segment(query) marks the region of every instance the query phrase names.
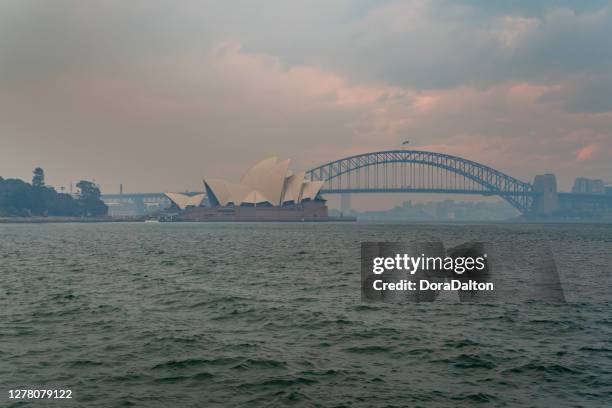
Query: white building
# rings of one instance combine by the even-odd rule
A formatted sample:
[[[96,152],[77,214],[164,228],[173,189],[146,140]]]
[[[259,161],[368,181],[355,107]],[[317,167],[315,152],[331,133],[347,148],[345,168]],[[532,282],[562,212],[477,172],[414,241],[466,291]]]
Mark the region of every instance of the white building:
[[[239,183],[234,183],[220,179],[203,179],[205,190],[211,206],[265,206],[280,207],[292,204],[299,204],[305,201],[316,200],[324,181],[308,181],[303,171],[295,173],[289,170],[290,160],[279,161],[275,156],[261,161],[248,170]]]

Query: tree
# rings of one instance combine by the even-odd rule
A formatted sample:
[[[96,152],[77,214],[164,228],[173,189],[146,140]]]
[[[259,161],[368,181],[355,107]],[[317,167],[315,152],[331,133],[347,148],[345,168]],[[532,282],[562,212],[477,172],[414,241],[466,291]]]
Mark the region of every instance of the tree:
[[[0,183],[0,215],[7,216],[27,216],[31,215],[33,206],[32,187],[27,183],[18,179],[3,179]]]
[[[40,167],[38,167],[34,169],[33,173],[32,186],[36,188],[39,188],[44,187],[45,183],[44,178],[44,170]]]
[[[44,185],[44,172],[38,167],[34,172],[34,176],[31,184],[18,179],[4,179],[0,176],[0,216],[38,216],[42,215],[59,216],[99,216],[107,214],[108,208],[100,199],[100,189],[93,183],[86,181],[81,181],[77,186],[80,190],[79,199],[74,199],[70,194],[59,193],[52,187]]]
[[[79,190],[79,201],[83,211],[83,215],[88,216],[102,216],[107,214],[108,208],[100,198],[101,194],[99,187],[95,183],[81,179],[76,185]]]
[[[79,190],[78,197],[82,200],[96,200],[100,199],[101,193],[99,187],[95,183],[85,180],[81,180],[75,185]]]

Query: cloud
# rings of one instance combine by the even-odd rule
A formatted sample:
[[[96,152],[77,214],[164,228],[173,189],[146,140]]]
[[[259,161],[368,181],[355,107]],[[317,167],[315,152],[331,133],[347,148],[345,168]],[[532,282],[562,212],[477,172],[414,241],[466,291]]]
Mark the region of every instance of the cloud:
[[[591,159],[597,147],[595,144],[590,144],[588,145],[583,147],[579,150],[578,151],[576,155],[576,160],[581,161],[587,161]]]
[[[22,157],[35,157],[35,162],[44,161],[49,152],[62,152],[67,161],[48,173],[60,172],[65,181],[78,168],[88,167],[83,177],[93,173],[106,190],[127,179],[145,189],[171,188],[179,180],[190,183],[188,188],[198,188],[199,179],[206,174],[237,176],[249,162],[274,153],[294,157],[298,165],[314,165],[313,152],[322,152],[322,157],[336,158],[355,145],[368,149],[394,144],[396,117],[388,112],[396,112],[411,102],[412,94],[383,84],[354,84],[340,75],[305,65],[285,69],[276,57],[246,52],[236,42],[219,42],[206,53],[143,59],[118,73],[90,73],[55,75],[52,79],[7,88],[0,96],[0,118],[10,143],[0,143],[16,161],[24,162]],[[34,152],[26,153],[31,145],[40,147]]]
[[[366,78],[419,88],[445,88],[463,84],[488,85],[507,80],[555,81],[567,74],[585,71],[607,71],[612,65],[612,54],[608,40],[612,35],[612,6],[578,13],[571,9],[551,9],[541,15],[483,15],[477,7],[428,1],[391,2],[375,9],[362,20],[349,24],[338,46],[338,59],[343,64],[350,64],[352,71]]]
[[[0,175],[29,177],[32,166],[45,166],[50,182],[65,185],[76,177],[96,178],[108,192],[122,182],[131,190],[198,189],[202,175],[236,178],[251,162],[271,154],[293,158],[296,167],[306,168],[351,154],[397,147],[402,140],[410,139],[413,146],[452,153],[489,164],[527,181],[540,172],[557,172],[562,186],[569,186],[576,175],[599,177],[612,172],[612,93],[610,36],[612,18],[611,5],[517,2],[501,5],[473,2],[394,1],[274,2],[244,2],[239,9],[224,2],[184,1],[178,6],[173,2],[3,2],[0,9],[0,149],[8,154],[0,164]]]
[[[583,74],[567,78],[559,87],[541,96],[541,102],[555,104],[561,108],[570,112],[581,113],[601,113],[612,112],[612,75],[608,74],[591,76]]]

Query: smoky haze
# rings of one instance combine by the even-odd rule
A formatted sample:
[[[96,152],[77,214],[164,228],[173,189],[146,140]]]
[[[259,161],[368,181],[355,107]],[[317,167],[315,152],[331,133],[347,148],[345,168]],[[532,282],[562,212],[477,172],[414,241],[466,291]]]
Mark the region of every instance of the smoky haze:
[[[48,183],[60,187],[82,178],[96,180],[104,192],[115,192],[121,182],[132,192],[200,190],[202,176],[236,179],[255,161],[273,155],[294,159],[291,167],[304,169],[351,154],[399,147],[402,141],[410,138],[412,147],[451,153],[490,165],[527,182],[540,173],[555,172],[563,189],[568,189],[576,176],[612,179],[612,4],[608,2],[514,2],[495,6],[489,2],[395,1],[240,2],[166,1],[127,2],[19,1],[0,3],[0,176],[30,179],[33,167],[44,167]]]

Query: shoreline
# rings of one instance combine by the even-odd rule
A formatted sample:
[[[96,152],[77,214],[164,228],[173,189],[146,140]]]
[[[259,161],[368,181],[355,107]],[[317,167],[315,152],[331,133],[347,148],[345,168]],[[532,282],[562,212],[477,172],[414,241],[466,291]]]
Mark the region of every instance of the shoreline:
[[[143,223],[149,219],[145,217],[135,218],[123,218],[101,217],[0,217],[0,224],[46,224],[69,223],[128,223],[132,222],[137,223]],[[314,222],[318,223],[333,222],[356,222],[357,220],[352,217],[330,217],[326,219],[314,220],[273,220],[263,219],[259,220],[255,219],[251,220],[238,220],[234,221],[230,220],[189,220],[159,221],[164,224],[191,223],[248,222]]]
[[[126,219],[106,217],[0,217],[0,224],[36,224],[59,223],[95,223],[118,222],[142,222],[146,219],[142,218]]]
[[[501,224],[513,225],[514,224],[560,224],[603,224],[607,225],[612,224],[612,220],[538,220],[534,219],[528,220],[465,220],[460,221],[440,220],[364,220],[354,219],[350,217],[329,217],[329,219],[313,220],[238,220],[234,221],[222,220],[209,220],[203,221],[181,220],[161,223],[186,223],[190,224],[197,223],[237,223],[248,222],[252,223],[289,222],[323,223],[330,222],[373,224],[407,224],[421,225],[425,224],[442,225]],[[149,218],[122,218],[100,217],[0,217],[0,224],[48,224],[71,223],[143,223]]]

